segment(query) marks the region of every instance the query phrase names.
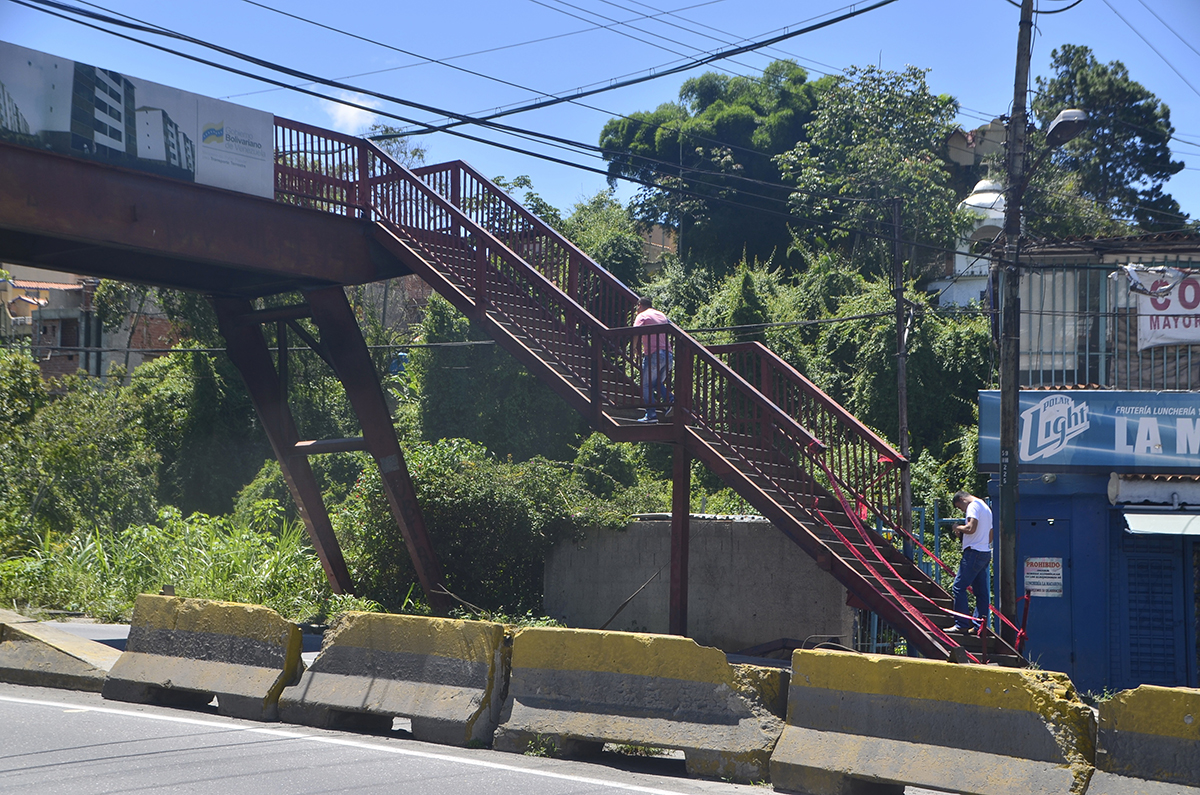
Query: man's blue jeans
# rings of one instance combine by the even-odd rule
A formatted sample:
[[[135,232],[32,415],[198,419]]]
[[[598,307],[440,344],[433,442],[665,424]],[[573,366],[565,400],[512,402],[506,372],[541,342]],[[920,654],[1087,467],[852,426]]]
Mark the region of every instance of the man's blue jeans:
[[[646,419],[656,419],[657,411],[653,404],[667,404],[671,402],[671,397],[668,381],[674,356],[668,351],[664,349],[645,355],[642,362],[642,394],[643,402],[647,405],[646,414]]]
[[[968,614],[968,586],[974,591],[976,607],[973,615],[978,619],[987,620],[990,606],[990,589],[989,566],[991,559],[991,552],[968,548],[963,550],[961,562],[952,586],[953,604],[956,613]],[[965,619],[956,615],[955,622],[957,628],[969,628]]]

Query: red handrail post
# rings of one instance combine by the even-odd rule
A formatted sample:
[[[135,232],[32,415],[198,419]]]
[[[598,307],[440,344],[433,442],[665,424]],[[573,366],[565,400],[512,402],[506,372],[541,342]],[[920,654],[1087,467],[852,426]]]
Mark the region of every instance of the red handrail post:
[[[681,443],[685,424],[691,421],[693,387],[694,355],[686,339],[675,334],[675,372],[673,420],[677,429],[677,435]]]
[[[690,534],[690,456],[684,444],[675,443],[673,453],[672,482],[671,538],[669,617],[669,635],[687,636],[688,578]]]
[[[591,380],[589,392],[592,416],[591,421],[594,428],[601,428],[603,420],[603,392],[602,385],[603,361],[603,338],[601,330],[597,328],[592,330],[591,337]]]
[[[357,197],[356,201],[359,219],[368,219],[370,215],[370,155],[367,147],[360,143],[356,145],[358,178],[357,183]]]
[[[487,280],[487,256],[486,241],[476,237],[476,258],[475,289],[476,307],[479,321],[482,322],[487,310],[487,296],[486,292]]]

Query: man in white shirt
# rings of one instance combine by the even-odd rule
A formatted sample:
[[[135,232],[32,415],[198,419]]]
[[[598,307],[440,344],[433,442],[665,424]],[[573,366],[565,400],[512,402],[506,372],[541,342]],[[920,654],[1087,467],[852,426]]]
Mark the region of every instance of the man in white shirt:
[[[955,615],[955,631],[970,632],[978,628],[979,621],[987,621],[990,604],[990,588],[989,567],[991,560],[993,536],[993,515],[986,502],[964,491],[958,491],[953,498],[953,506],[965,513],[965,522],[952,528],[962,541],[962,558],[952,586],[952,592]],[[967,619],[968,603],[967,587],[972,590],[975,596],[974,625]]]

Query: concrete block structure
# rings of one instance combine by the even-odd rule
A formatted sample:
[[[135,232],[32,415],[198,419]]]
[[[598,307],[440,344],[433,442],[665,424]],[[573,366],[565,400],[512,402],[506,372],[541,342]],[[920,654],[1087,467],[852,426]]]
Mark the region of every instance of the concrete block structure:
[[[683,750],[689,774],[747,782],[766,779],[770,754],[783,727],[781,695],[787,690],[787,673],[782,669],[730,664],[719,650],[703,647],[688,639],[674,636],[532,627],[518,632],[514,640],[509,693],[495,738],[495,749],[523,754],[533,742],[550,740],[561,753],[573,755],[599,751],[604,743],[636,744]]]
[[[760,517],[691,517],[687,635],[702,645],[714,646],[731,653],[783,638],[805,641],[834,639],[844,645],[852,645],[855,611],[846,605],[846,590],[778,529]],[[546,558],[544,607],[547,614],[571,627],[601,629],[625,600],[650,581],[608,626],[615,630],[666,633],[668,629],[670,518],[653,516],[637,519],[622,531],[590,530],[582,540],[558,543]]]
[[[390,729],[395,716],[411,718],[412,735],[419,740],[459,746],[491,742],[507,680],[507,655],[510,647],[504,645],[505,629],[500,623],[352,612],[343,614],[327,634],[321,653],[295,686],[285,690],[280,700],[280,717],[283,721],[323,727],[351,726]]]

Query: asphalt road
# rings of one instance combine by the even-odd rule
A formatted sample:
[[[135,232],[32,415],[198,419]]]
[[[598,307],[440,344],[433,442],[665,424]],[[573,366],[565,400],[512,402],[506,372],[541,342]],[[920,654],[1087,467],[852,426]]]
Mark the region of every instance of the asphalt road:
[[[211,714],[105,701],[97,694],[0,684],[0,793],[94,795],[113,793],[219,793],[223,795],[316,795],[320,793],[419,793],[425,795],[492,793],[519,795],[577,795],[607,793],[645,793],[649,795],[760,795],[770,789],[685,778],[682,759],[637,760],[606,753],[599,764],[549,759],[420,743],[393,731],[392,736],[375,736],[237,720]],[[617,763],[642,769],[621,769]]]

